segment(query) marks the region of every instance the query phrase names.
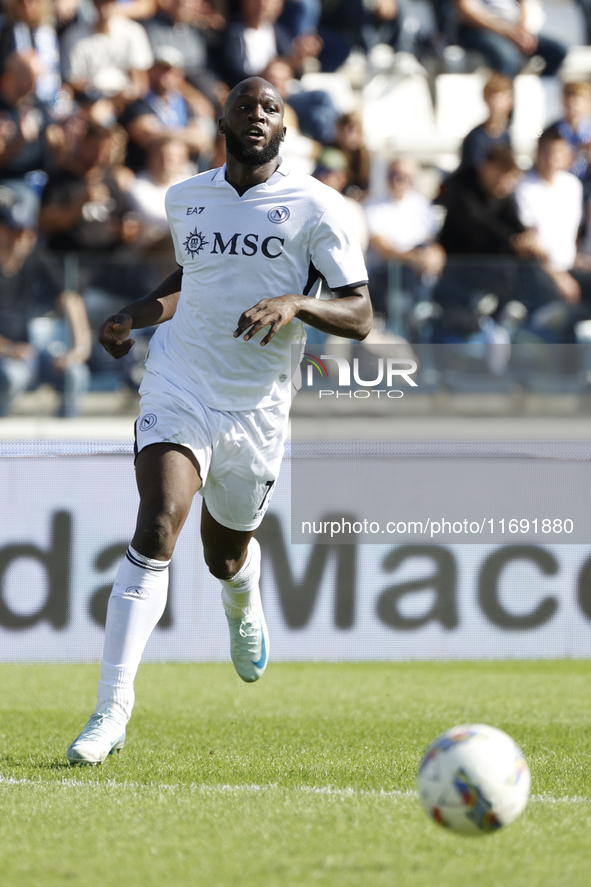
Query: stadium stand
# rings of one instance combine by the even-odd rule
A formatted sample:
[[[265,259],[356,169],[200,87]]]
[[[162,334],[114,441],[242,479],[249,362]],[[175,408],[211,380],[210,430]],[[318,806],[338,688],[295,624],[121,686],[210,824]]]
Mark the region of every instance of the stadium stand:
[[[514,105],[502,134],[484,137],[510,145],[518,168],[525,173],[535,163],[537,139],[544,128],[556,122],[576,152],[569,164],[589,197],[589,161],[591,48],[588,44],[587,4],[566,0],[538,1],[536,15],[527,22],[528,37],[469,18],[463,0],[411,0],[371,3],[367,0],[337,0],[320,4],[299,0],[246,0],[224,4],[219,0],[80,0],[75,10],[50,0],[4,0],[0,4],[0,190],[17,181],[24,205],[32,198],[41,208],[34,252],[50,254],[67,291],[80,293],[94,332],[102,316],[125,298],[140,296],[172,261],[163,227],[161,197],[168,182],[224,163],[223,147],[215,136],[215,120],[229,88],[245,73],[264,68],[288,103],[286,155],[297,168],[312,173],[318,165],[350,199],[370,207],[387,199],[390,164],[411,157],[416,168],[415,185],[441,228],[466,135],[485,131],[490,112],[483,93],[493,67],[502,67],[491,54],[491,41],[475,39],[485,32],[513,46],[510,74]],[[394,261],[374,279],[381,310],[403,304],[425,316],[444,316],[428,329],[444,329],[453,306],[433,302],[437,274],[419,297],[405,289],[403,263]],[[90,409],[93,392],[136,390],[141,374],[141,355],[127,367],[109,364],[92,349],[88,401],[81,397],[75,411]],[[585,205],[579,235],[579,277],[586,271],[589,252],[588,209]],[[418,328],[386,315],[387,327],[414,342]],[[495,292],[494,273],[483,289],[497,297],[498,312],[507,300]],[[573,337],[587,319],[584,307],[571,324]],[[455,243],[452,265],[458,271],[462,248]],[[21,411],[27,397],[11,398],[11,409]],[[39,385],[41,376],[32,374],[27,382],[29,393]],[[341,152],[317,161],[328,146]],[[582,95],[579,113],[568,109]],[[481,273],[490,267],[490,246]],[[559,304],[565,297],[558,289],[553,295]]]

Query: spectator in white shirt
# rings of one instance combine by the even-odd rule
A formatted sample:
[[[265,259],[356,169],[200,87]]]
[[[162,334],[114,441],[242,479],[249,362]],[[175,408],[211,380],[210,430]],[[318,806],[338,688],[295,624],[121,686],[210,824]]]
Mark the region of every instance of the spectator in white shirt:
[[[364,203],[369,233],[368,267],[370,274],[370,289],[375,312],[387,315],[388,263],[395,262],[402,265],[402,288],[412,301],[425,297],[425,285],[433,284],[442,272],[445,262],[445,251],[435,241],[439,226],[436,214],[430,203],[415,189],[414,184],[418,171],[417,164],[410,158],[402,158],[393,161],[389,166],[387,175],[388,193],[374,198],[370,198]]]
[[[128,193],[132,207],[138,218],[139,232],[135,246],[141,250],[167,250],[172,252],[173,246],[165,206],[165,196],[170,186],[191,176],[195,171],[189,161],[187,145],[180,139],[164,134],[160,139],[152,142],[148,149],[146,170],[139,173],[132,183]]]
[[[80,91],[97,90],[108,96],[119,97],[123,104],[133,100],[146,93],[148,89],[147,71],[153,65],[153,57],[146,31],[140,24],[118,14],[118,7],[115,0],[93,0],[98,19],[92,26],[82,22],[71,26],[62,37],[62,62],[65,80]]]
[[[568,304],[574,305],[584,298],[587,302],[591,296],[591,273],[580,267],[577,252],[577,240],[582,219],[583,195],[581,181],[568,170],[572,161],[572,150],[557,128],[553,126],[544,131],[539,139],[537,156],[534,168],[526,174],[517,187],[516,196],[520,219],[537,244],[538,254],[543,267],[550,276],[560,297]]]

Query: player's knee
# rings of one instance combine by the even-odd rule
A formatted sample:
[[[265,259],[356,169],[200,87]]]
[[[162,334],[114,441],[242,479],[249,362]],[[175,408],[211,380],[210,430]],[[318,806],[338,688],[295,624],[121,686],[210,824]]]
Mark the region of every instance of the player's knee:
[[[138,533],[142,536],[144,550],[149,550],[149,556],[156,557],[160,556],[171,557],[179,533],[184,521],[184,511],[172,504],[150,510],[143,515],[138,526]]]
[[[213,554],[208,554],[205,550],[205,560],[210,573],[216,578],[220,580],[226,580],[230,579],[238,572],[239,568],[237,559],[230,557],[225,557]]]

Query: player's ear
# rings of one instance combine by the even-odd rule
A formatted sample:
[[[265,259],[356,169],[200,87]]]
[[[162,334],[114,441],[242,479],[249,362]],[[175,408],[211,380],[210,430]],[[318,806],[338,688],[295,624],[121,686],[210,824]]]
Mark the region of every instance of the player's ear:
[[[219,135],[223,135],[225,131],[224,128],[224,119],[219,117],[218,122],[218,133]]]
[[[283,142],[285,140],[286,132],[286,128],[284,125],[283,129],[281,141]]]

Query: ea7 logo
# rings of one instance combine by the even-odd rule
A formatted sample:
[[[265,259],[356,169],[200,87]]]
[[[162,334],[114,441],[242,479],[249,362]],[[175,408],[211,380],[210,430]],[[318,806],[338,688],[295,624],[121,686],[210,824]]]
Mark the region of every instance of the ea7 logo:
[[[198,215],[202,213],[205,208],[205,207],[201,206],[199,207],[187,207],[186,212],[187,216],[191,215],[196,214]]]

